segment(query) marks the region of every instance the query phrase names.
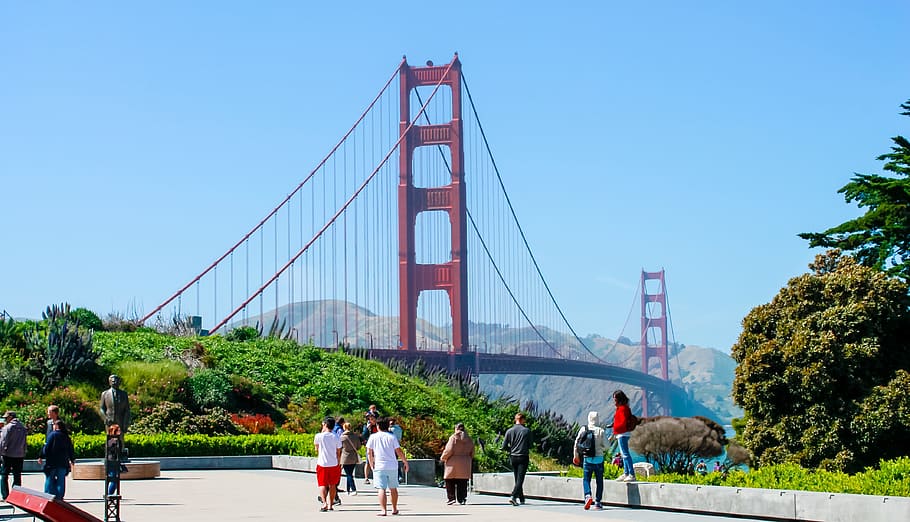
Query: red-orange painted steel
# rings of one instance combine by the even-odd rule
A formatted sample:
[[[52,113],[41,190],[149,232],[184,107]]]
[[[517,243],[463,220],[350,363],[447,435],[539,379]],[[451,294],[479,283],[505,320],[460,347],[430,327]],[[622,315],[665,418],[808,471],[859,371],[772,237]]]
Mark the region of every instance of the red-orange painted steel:
[[[7,502],[43,520],[50,522],[102,522],[98,518],[62,500],[56,500],[52,495],[22,487],[14,487],[6,499]]]
[[[661,376],[664,381],[668,381],[668,345],[667,322],[667,307],[665,287],[665,274],[664,270],[657,272],[647,272],[643,270],[641,277],[641,341],[642,373],[649,373],[649,363],[652,358],[658,358],[661,366]],[[643,387],[642,402],[642,416],[649,416],[648,390]],[[646,282],[650,280],[659,280],[659,289],[653,293],[648,293]],[[651,345],[648,334],[651,329],[658,330],[659,337],[657,344]],[[663,398],[663,413],[667,414],[669,409],[668,398]],[[660,309],[656,311],[648,307],[648,303],[656,303],[660,305]]]
[[[426,290],[445,290],[449,297],[452,319],[452,352],[458,354],[469,352],[468,329],[466,191],[464,180],[464,151],[462,139],[461,67],[456,53],[452,62],[444,66],[413,67],[404,62],[400,70],[400,133],[408,135],[401,142],[399,156],[399,224],[400,350],[410,351],[417,350],[416,335],[417,305],[420,292]],[[447,211],[451,225],[451,260],[438,264],[416,264],[415,230],[417,214],[424,211]],[[421,125],[411,124],[410,92],[413,88],[431,85],[444,85],[451,88],[452,104],[452,121],[444,124]],[[442,187],[422,188],[414,187],[412,164],[414,150],[420,146],[447,145],[451,152],[451,183]]]

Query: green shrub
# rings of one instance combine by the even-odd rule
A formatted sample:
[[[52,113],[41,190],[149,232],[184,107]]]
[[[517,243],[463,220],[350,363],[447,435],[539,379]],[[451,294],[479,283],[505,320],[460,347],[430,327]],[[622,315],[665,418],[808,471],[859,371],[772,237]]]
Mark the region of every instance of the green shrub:
[[[70,311],[68,315],[74,321],[78,322],[79,326],[81,327],[98,331],[103,330],[103,323],[99,316],[92,311],[83,307],[79,307]]]
[[[44,394],[18,390],[5,397],[0,403],[0,409],[15,411],[20,421],[31,434],[46,434],[46,407],[52,404],[60,406],[60,417],[73,433],[103,433],[104,429],[102,420],[98,409],[100,393],[90,386],[82,384],[71,384],[55,388]]]
[[[114,372],[120,376],[122,381],[122,389],[129,390],[131,409],[135,412],[144,412],[162,402],[175,402],[184,399],[187,376],[187,371],[184,365],[176,361],[168,360],[154,362],[136,361],[124,361],[117,364],[114,368]]]
[[[199,411],[214,407],[230,407],[233,388],[230,377],[221,370],[203,368],[195,372],[187,381],[187,386],[192,405]]]
[[[280,424],[284,421],[285,417],[283,413],[272,403],[272,399],[268,393],[267,389],[260,383],[239,375],[233,374],[230,377],[232,389],[232,394],[231,403],[237,411],[252,413],[264,414],[269,416]]]
[[[286,419],[281,428],[294,433],[314,433],[319,431],[323,417],[319,405],[315,397],[308,397],[299,404],[293,402],[288,404],[286,412]]]
[[[233,422],[231,414],[225,409],[218,407],[214,407],[201,414],[186,418],[182,424],[178,427],[178,433],[191,434],[218,435],[234,435],[246,433],[246,430]]]
[[[0,347],[11,355],[19,354],[21,356],[25,348],[25,341],[24,334],[26,330],[25,323],[19,322],[0,314]]]
[[[235,341],[240,342],[249,341],[260,337],[261,333],[258,329],[251,326],[242,326],[232,330],[225,335],[225,339],[229,341]]]
[[[74,385],[66,387],[59,387],[48,392],[38,404],[41,408],[41,418],[34,421],[34,425],[30,424],[30,431],[43,433],[46,428],[46,406],[53,404],[59,406],[60,419],[67,423],[69,430],[73,433],[104,433],[105,429],[104,422],[99,410],[100,392],[92,387],[85,385]]]
[[[222,408],[213,408],[200,415],[195,414],[181,404],[169,402],[163,402],[135,422],[130,428],[130,433],[151,435],[158,434],[193,434],[216,435],[230,435],[243,433],[243,429],[232,422],[231,414]]]
[[[186,339],[180,339],[159,334],[153,331],[143,330],[138,330],[134,332],[96,332],[94,339],[95,348],[100,354],[98,361],[101,366],[111,367],[122,361],[136,361],[155,362],[165,360],[167,351]]]
[[[9,410],[16,412],[17,417],[22,424],[27,428],[29,434],[46,434],[46,405],[41,397],[33,394],[22,394],[17,392],[7,398],[2,407],[4,411]]]
[[[140,434],[150,434],[177,433],[177,427],[182,423],[184,419],[193,415],[191,411],[181,404],[167,401],[165,401],[147,410],[143,410],[143,415],[133,421],[129,429],[129,433]]]
[[[851,475],[843,472],[834,472],[818,469],[814,470],[806,469],[792,463],[766,466],[750,471],[734,470],[725,475],[721,473],[709,473],[703,476],[695,475],[663,474],[656,475],[647,480],[659,482],[678,483],[787,490],[792,490],[875,495],[882,496],[910,496],[910,458],[903,457],[898,459],[880,462],[878,469],[869,468],[862,472]]]
[[[403,443],[409,454],[417,458],[434,458],[441,455],[449,436],[433,418],[428,416],[418,417],[404,422],[399,421],[403,430]]]
[[[17,390],[24,392],[35,392],[41,388],[40,384],[37,379],[28,374],[22,366],[10,362],[4,357],[0,363],[0,397],[7,397]]]

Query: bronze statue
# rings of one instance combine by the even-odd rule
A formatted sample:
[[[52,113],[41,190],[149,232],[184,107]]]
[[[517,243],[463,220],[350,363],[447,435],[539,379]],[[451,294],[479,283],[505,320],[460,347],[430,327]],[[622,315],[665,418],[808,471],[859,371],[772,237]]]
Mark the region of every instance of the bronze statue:
[[[131,420],[131,416],[128,395],[127,393],[119,388],[121,381],[120,377],[113,373],[109,378],[110,388],[102,392],[100,409],[104,419],[105,425],[108,429],[113,424],[119,425],[122,439],[122,433],[127,432]]]

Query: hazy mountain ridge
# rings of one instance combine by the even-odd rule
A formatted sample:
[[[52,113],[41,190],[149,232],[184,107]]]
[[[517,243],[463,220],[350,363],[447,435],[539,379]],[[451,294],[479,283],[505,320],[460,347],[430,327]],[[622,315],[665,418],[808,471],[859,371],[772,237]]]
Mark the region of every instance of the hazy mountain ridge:
[[[278,323],[284,322],[284,331],[301,342],[311,341],[319,346],[333,346],[339,343],[351,346],[383,348],[398,348],[398,317],[380,316],[348,302],[327,300],[292,303],[277,309]],[[583,420],[591,409],[599,411],[602,417],[612,416],[613,409],[611,397],[614,390],[623,388],[623,384],[596,380],[554,376],[482,375],[480,381],[482,389],[492,396],[506,396],[520,400],[522,404],[532,401],[540,408],[562,414],[567,420]],[[677,344],[670,347],[668,370],[671,381],[689,391],[695,399],[715,413],[715,420],[728,425],[731,419],[742,415],[742,411],[733,404],[731,394],[735,363],[730,356],[718,350],[694,345]],[[470,344],[495,350],[497,346],[510,351],[519,345],[525,350],[549,351],[549,347],[540,341],[536,332],[529,328],[511,328],[505,325],[471,324],[471,332],[484,332],[483,338],[472,334]],[[595,335],[581,339],[591,352],[609,363],[632,369],[641,369],[641,348],[628,339],[618,341]],[[418,320],[417,331],[418,345],[424,350],[447,350],[450,327],[442,327]],[[267,332],[277,311],[272,310],[233,323],[231,327],[260,322]],[[575,338],[559,332],[537,328],[557,348],[571,345]],[[626,387],[636,411],[640,411],[640,392]],[[650,373],[659,375],[658,362],[652,359]]]
[[[483,389],[494,396],[501,395],[515,398],[522,401],[533,400],[537,406],[563,415],[567,420],[584,421],[589,411],[598,411],[602,419],[611,418],[614,411],[612,393],[618,389],[624,389],[630,397],[634,411],[640,412],[641,392],[624,384],[598,380],[556,376],[482,375],[480,381]],[[672,381],[690,392],[692,396],[715,414],[714,420],[728,425],[733,418],[742,416],[742,411],[733,404],[731,394],[735,363],[729,355],[714,349],[691,345],[686,345],[670,355],[668,372]],[[625,344],[601,337],[592,336],[584,340],[593,352],[608,362],[632,369],[641,369],[640,348],[636,345]],[[655,369],[653,360],[651,374],[659,374],[659,369]]]

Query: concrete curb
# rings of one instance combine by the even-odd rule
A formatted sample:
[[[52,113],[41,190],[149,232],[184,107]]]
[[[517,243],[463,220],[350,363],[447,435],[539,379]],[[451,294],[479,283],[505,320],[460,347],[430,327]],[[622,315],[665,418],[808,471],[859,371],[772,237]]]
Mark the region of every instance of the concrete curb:
[[[607,480],[604,485],[604,503],[619,506],[781,520],[800,520],[834,522],[892,522],[898,520],[910,520],[910,498],[781,490],[643,482],[623,483]],[[582,501],[582,480],[578,478],[563,478],[534,475],[528,475],[524,484],[525,494],[529,497],[574,501]],[[474,491],[479,493],[505,495],[510,494],[513,484],[512,474],[474,474]]]
[[[316,469],[316,458],[284,455],[250,455],[243,456],[168,457],[138,458],[129,459],[132,462],[160,462],[160,470],[253,469],[275,469],[315,473]],[[409,469],[406,484],[436,486],[435,459],[409,459]],[[42,467],[34,460],[25,460],[22,471],[31,472],[42,472]],[[359,463],[355,471],[355,476],[363,478],[363,463]],[[91,463],[100,463],[101,459],[77,459],[77,468],[80,462]]]

